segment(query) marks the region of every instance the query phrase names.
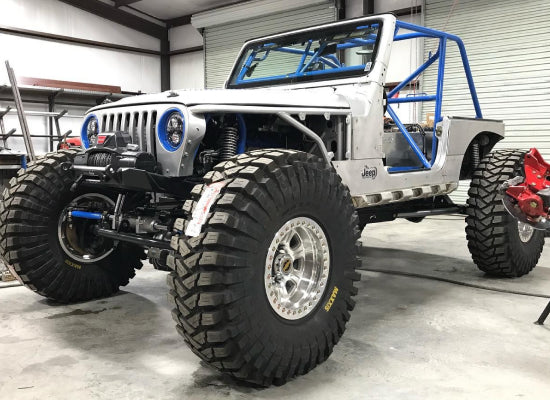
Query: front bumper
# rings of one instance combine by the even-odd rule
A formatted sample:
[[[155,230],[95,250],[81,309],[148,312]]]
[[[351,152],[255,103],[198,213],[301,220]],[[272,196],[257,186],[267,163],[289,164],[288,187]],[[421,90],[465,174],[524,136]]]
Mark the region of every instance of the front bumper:
[[[121,152],[106,148],[96,149],[92,148],[75,156],[73,163],[65,163],[62,167],[73,172],[75,181],[72,189],[82,186],[110,189],[116,191],[139,192],[152,192],[169,194],[179,198],[187,198],[194,185],[200,182],[189,177],[168,177],[158,173],[159,169],[155,159],[150,153],[129,151]],[[93,155],[99,153],[112,156],[105,166],[96,166]]]

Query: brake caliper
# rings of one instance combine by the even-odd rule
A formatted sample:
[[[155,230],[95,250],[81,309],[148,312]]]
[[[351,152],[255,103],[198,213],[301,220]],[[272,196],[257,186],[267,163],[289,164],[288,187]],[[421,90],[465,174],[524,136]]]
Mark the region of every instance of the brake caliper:
[[[547,164],[537,149],[533,148],[529,152],[525,154],[524,163],[524,173],[525,177],[519,176],[509,180],[503,183],[500,189],[504,196],[503,201],[505,207],[509,213],[520,221],[530,225],[537,229],[545,230],[550,228],[550,164]]]

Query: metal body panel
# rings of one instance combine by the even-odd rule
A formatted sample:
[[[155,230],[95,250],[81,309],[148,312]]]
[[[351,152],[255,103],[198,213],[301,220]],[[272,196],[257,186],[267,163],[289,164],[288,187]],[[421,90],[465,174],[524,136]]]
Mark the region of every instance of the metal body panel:
[[[504,126],[501,121],[483,120],[466,55],[460,38],[440,31],[396,21],[393,14],[362,18],[365,22],[382,21],[376,59],[370,72],[357,77],[280,85],[275,87],[211,90],[186,90],[127,98],[115,103],[99,106],[89,111],[99,116],[130,111],[138,113],[156,110],[158,122],[162,114],[172,107],[179,108],[185,117],[185,143],[175,152],[164,151],[156,134],[150,151],[154,150],[166,176],[186,176],[192,174],[195,153],[205,133],[205,119],[208,114],[223,113],[276,115],[315,140],[328,163],[335,156],[328,152],[323,141],[311,136],[322,132],[314,132],[302,123],[306,115],[339,116],[340,137],[339,142],[345,149],[339,147],[333,165],[351,191],[356,207],[362,207],[446,194],[456,189],[464,156],[471,142],[479,133],[488,132],[504,137]],[[393,94],[430,66],[439,58],[438,69],[440,77],[436,95],[423,95],[406,101],[436,101],[436,123],[432,135],[433,146],[429,153],[419,148],[407,130],[388,105],[388,109],[401,133],[420,162],[408,167],[385,166],[384,141],[384,84],[393,41],[410,39],[415,37],[432,37],[440,40],[439,50],[389,94],[389,104],[403,102],[403,99],[392,99]],[[443,76],[446,40],[455,41],[461,50],[462,60],[476,114],[476,119],[452,118],[440,116],[443,87]],[[141,131],[151,134],[159,132],[159,128],[147,127]],[[399,28],[413,30],[413,33],[398,33]],[[313,27],[284,34],[304,33]],[[282,35],[275,35],[261,40],[270,40]],[[349,22],[343,21],[329,25],[336,26]]]
[[[466,149],[474,137],[480,133],[487,132],[493,133],[503,138],[505,134],[505,127],[503,122],[494,120],[455,118],[451,117],[448,118],[449,130],[449,138],[448,153],[452,155],[463,155]]]
[[[383,164],[383,160],[379,157],[339,161],[332,162],[345,184],[349,186],[352,196],[360,196],[420,187],[427,185],[453,184],[452,190],[456,189],[460,176],[460,171],[464,155],[470,143],[481,132],[492,132],[504,138],[504,126],[502,122],[489,120],[450,118],[446,116],[438,126],[441,130],[438,142],[437,154],[431,169],[393,173]],[[375,171],[370,174],[366,171]],[[380,146],[382,143],[382,138],[380,138]]]

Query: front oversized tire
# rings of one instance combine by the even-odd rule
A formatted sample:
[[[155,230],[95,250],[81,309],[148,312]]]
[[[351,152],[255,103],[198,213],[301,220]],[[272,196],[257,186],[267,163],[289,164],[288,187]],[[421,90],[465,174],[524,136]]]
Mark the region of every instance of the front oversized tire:
[[[542,252],[544,244],[544,231],[534,229],[525,224],[521,223],[507,212],[502,202],[503,196],[499,190],[502,183],[516,176],[523,175],[523,164],[526,151],[518,150],[497,150],[488,154],[480,163],[474,172],[469,191],[469,198],[467,204],[466,230],[468,245],[473,260],[481,271],[493,276],[502,277],[519,277],[527,274],[536,266]]]
[[[205,178],[206,184],[195,187],[192,198],[184,206],[189,215],[182,225],[182,230],[187,228],[200,198],[211,184],[218,182],[223,186],[213,202],[205,222],[196,237],[173,238],[172,245],[175,250],[167,259],[174,271],[168,277],[173,314],[179,332],[194,353],[213,367],[236,378],[261,385],[281,384],[293,377],[306,373],[327,359],[342,335],[355,303],[352,298],[358,292],[353,283],[361,278],[356,271],[360,263],[357,256],[358,221],[349,192],[332,167],[309,154],[288,150],[259,150],[241,155],[217,166]],[[285,227],[293,229],[294,220],[297,226],[309,226],[308,230],[301,230],[303,243],[313,243],[311,248],[328,249],[325,260],[327,267],[325,281],[317,281],[319,286],[312,286],[311,303],[293,297],[300,306],[286,308],[270,290],[273,254],[279,236],[284,237]],[[303,274],[321,264],[296,262],[295,253],[293,265],[304,265]],[[276,287],[294,294],[292,287]]]
[[[42,157],[30,165],[26,171],[21,170],[17,177],[13,178],[3,193],[3,200],[0,206],[0,255],[13,269],[23,283],[32,290],[41,295],[60,302],[74,302],[109,296],[118,291],[120,286],[126,285],[135,274],[134,270],[142,266],[143,250],[135,246],[121,243],[106,257],[96,262],[86,263],[72,257],[61,247],[58,232],[59,219],[62,211],[78,194],[70,190],[73,180],[69,172],[62,169],[62,163],[73,161],[75,150],[63,150]]]

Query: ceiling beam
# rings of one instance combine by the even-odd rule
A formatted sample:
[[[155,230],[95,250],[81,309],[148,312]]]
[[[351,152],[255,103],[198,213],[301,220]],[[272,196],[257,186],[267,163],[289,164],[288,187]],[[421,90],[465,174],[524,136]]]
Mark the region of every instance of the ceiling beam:
[[[130,13],[119,9],[97,0],[59,0],[68,4],[101,17],[109,20],[162,40],[166,37],[166,28]]]
[[[87,46],[125,51],[137,53],[156,55],[161,55],[160,51],[153,50],[121,45],[116,44],[66,36],[31,30],[24,29],[0,25],[0,33],[22,36],[41,39],[51,41],[76,44]]]
[[[118,8],[124,6],[126,6],[140,1],[142,0],[114,0],[115,4],[115,7]]]
[[[165,20],[166,23],[168,28],[169,28],[190,24],[191,22],[191,15],[183,15],[185,16],[176,17],[171,19]]]

